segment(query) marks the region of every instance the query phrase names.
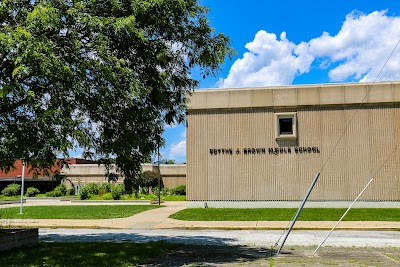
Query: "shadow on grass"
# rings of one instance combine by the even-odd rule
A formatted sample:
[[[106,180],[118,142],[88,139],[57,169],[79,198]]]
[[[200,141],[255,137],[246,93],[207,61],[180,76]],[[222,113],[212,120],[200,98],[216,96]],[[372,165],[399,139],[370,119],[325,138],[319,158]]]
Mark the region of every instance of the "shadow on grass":
[[[162,258],[148,261],[145,266],[161,267],[162,266],[213,266],[218,265],[231,266],[235,265],[242,266],[252,265],[253,264],[259,266],[272,266],[268,263],[274,260],[270,258],[271,251],[267,248],[240,246],[211,246],[192,245],[188,246],[182,246],[175,249]]]
[[[145,266],[180,266],[184,265],[195,266],[203,266],[208,263],[217,264],[243,264],[263,260],[267,260],[271,252],[269,248],[258,248],[243,246],[230,246],[226,244],[235,240],[231,238],[218,238],[200,235],[192,236],[169,236],[163,235],[149,236],[133,233],[110,233],[80,234],[74,235],[48,234],[40,238],[40,245],[34,248],[28,248],[7,252],[7,255],[0,255],[0,266],[107,266],[129,266],[141,264]]]
[[[112,231],[100,233],[94,232],[84,233],[86,232],[65,235],[61,234],[42,234],[40,240],[43,242],[62,242],[66,241],[75,243],[82,242],[103,242],[102,244],[109,242],[117,242],[127,244],[134,242],[137,244],[151,242],[161,242],[176,245],[173,249],[161,257],[153,257],[147,260],[144,266],[180,266],[184,265],[195,266],[202,266],[207,263],[220,264],[240,264],[263,260],[267,260],[271,253],[270,248],[264,247],[233,246],[228,244],[237,242],[237,238],[221,237],[213,237],[206,234],[197,233],[191,236],[177,235],[170,236],[166,234],[150,234],[153,231],[149,231],[149,235],[134,233],[113,233]]]
[[[0,266],[82,266],[95,267],[111,266],[115,267],[124,266],[133,266],[137,265],[158,267],[165,266],[214,266],[218,265],[229,266],[307,266],[314,267],[335,265],[340,266],[362,266],[398,266],[400,257],[399,248],[368,248],[332,247],[322,248],[316,256],[311,256],[315,246],[301,247],[286,247],[279,257],[270,257],[276,253],[268,247],[230,246],[238,240],[234,238],[207,236],[207,233],[196,233],[192,236],[169,236],[169,230],[159,234],[153,230],[142,233],[116,232],[109,230],[96,231],[76,229],[71,229],[74,234],[41,234],[41,241],[38,247],[18,250],[0,254]]]
[[[0,266],[4,267],[9,266],[28,266],[32,267],[47,266],[94,266],[98,267],[113,266],[130,266],[144,262],[153,257],[159,257],[177,247],[177,245],[163,242],[152,242],[139,244],[133,243],[99,243],[95,242],[87,243],[72,243],[66,242],[62,243],[56,242],[40,242],[37,246],[30,248],[22,248],[0,253]]]

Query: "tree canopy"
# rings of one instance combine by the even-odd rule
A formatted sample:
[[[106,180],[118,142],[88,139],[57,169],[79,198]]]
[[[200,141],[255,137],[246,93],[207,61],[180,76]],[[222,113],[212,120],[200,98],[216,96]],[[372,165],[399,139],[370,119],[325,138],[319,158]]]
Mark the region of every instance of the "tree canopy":
[[[140,171],[140,163],[151,155],[160,141],[164,125],[184,119],[186,96],[198,85],[198,81],[191,77],[191,71],[195,68],[204,76],[215,75],[226,57],[232,55],[229,38],[211,27],[207,17],[208,8],[198,4],[196,0],[2,0],[0,4],[0,169],[5,170],[11,169],[16,159],[23,159],[31,166],[46,169],[54,164],[56,157],[69,157],[68,151],[75,147],[82,147],[87,155],[93,155],[107,163],[111,157],[126,177],[133,177]]]

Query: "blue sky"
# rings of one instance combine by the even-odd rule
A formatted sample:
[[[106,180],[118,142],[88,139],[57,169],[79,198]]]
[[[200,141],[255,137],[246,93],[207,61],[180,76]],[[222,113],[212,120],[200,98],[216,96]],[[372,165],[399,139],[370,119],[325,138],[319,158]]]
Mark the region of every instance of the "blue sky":
[[[372,81],[377,77],[380,70],[400,38],[400,1],[370,0],[303,1],[203,0],[201,4],[210,7],[209,20],[216,31],[228,35],[237,54],[232,60],[226,61],[217,77],[209,77],[201,81],[199,89],[207,88],[280,85]],[[166,129],[163,135],[167,143],[161,150],[162,158],[173,159],[177,162],[186,162],[186,133],[184,125],[175,125]],[[377,80],[400,80],[400,48],[398,48]]]

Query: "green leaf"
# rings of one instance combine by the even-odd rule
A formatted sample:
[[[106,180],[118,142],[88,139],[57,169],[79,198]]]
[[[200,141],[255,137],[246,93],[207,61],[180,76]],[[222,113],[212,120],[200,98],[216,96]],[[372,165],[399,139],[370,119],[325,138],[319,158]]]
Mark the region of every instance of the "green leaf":
[[[12,78],[16,78],[15,77],[20,75],[26,73],[27,69],[24,65],[21,65],[17,67],[12,71]]]
[[[29,90],[27,92],[27,96],[32,97],[32,99],[35,95],[35,93],[33,91]]]

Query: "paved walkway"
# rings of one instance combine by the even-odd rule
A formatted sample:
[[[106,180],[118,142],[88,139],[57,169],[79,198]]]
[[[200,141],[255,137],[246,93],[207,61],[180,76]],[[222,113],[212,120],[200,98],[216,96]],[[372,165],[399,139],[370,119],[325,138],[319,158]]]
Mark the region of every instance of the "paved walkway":
[[[93,220],[51,219],[6,219],[0,220],[0,224],[15,227],[61,228],[99,228],[122,229],[210,229],[233,230],[273,230],[284,229],[288,226],[288,221],[181,221],[168,218],[170,215],[186,208],[186,202],[165,202],[162,208],[147,211],[125,218]],[[359,222],[345,221],[340,223],[337,229],[348,230],[400,230],[400,222],[383,222],[369,221]],[[307,229],[324,230],[331,229],[336,222],[328,221],[298,221],[293,229]],[[75,203],[68,201],[51,200],[35,201],[28,200],[25,206],[46,205],[97,205],[100,203]],[[1,205],[0,207],[18,206],[18,204]],[[116,203],[119,204],[127,204],[125,203]],[[103,203],[109,205],[111,203]],[[130,203],[134,205],[138,203]]]
[[[166,240],[171,243],[185,244],[190,245],[216,245],[243,246],[264,247],[269,248],[280,239],[280,245],[283,240],[282,230],[199,230],[165,229],[140,230],[132,229],[75,229],[59,228],[55,229],[45,228],[39,228],[39,234],[40,240],[52,242],[135,242],[135,243]],[[400,231],[367,231],[339,230],[332,233],[324,246],[344,247],[394,247],[398,248],[400,253]],[[329,231],[311,230],[296,230],[291,232],[285,244],[293,246],[315,246],[321,243]]]

